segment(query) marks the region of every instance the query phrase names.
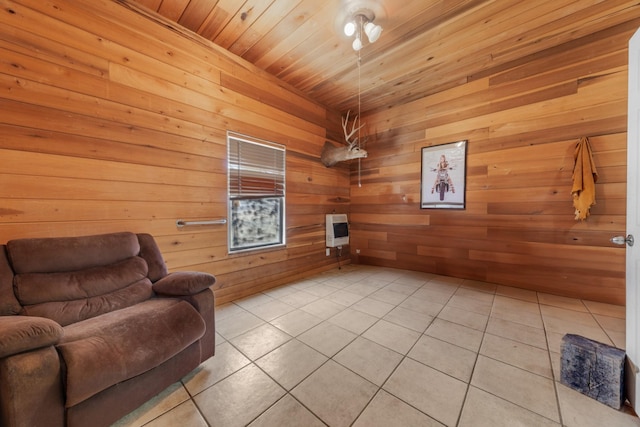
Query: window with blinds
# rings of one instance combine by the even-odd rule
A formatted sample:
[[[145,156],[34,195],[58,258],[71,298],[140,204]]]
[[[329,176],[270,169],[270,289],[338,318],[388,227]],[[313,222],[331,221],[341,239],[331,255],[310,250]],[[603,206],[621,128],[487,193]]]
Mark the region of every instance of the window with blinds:
[[[229,252],[257,249],[285,244],[284,222],[285,194],[285,146],[236,134],[228,133],[228,163],[229,233]]]

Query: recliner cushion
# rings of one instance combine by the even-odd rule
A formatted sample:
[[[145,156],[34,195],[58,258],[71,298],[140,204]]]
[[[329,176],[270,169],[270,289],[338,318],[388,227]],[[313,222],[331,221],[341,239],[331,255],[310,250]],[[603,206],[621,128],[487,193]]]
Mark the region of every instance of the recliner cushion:
[[[58,301],[64,301],[87,298],[102,295],[122,288],[123,284],[127,285],[134,283],[147,277],[147,266],[144,260],[138,257],[132,257],[113,264],[69,272],[47,273],[32,273],[16,275],[14,282],[14,291],[22,305],[31,305],[45,302]]]
[[[23,308],[22,314],[45,317],[55,320],[63,326],[115,310],[127,307],[150,298],[153,294],[151,283],[147,277],[148,268],[146,263],[142,258],[136,256],[111,264],[74,271],[49,273],[24,273],[14,275],[14,291]]]
[[[188,271],[180,271],[171,273],[154,283],[152,287],[155,292],[162,295],[177,296],[182,296],[193,295],[206,289],[214,285],[216,281],[215,276],[204,272]]]
[[[114,263],[139,254],[140,246],[137,236],[130,232],[122,232],[98,235],[74,237],[40,238],[13,239],[6,244],[8,256],[15,274],[26,273],[45,273],[73,271]]]
[[[204,321],[195,309],[188,302],[172,299],[157,298],[149,300],[128,308],[118,310],[64,327],[65,335],[57,348],[65,364],[66,394],[66,407],[74,406],[109,387],[143,373],[166,361],[203,336],[206,328]]]
[[[12,316],[0,316],[0,335],[2,335],[2,340],[0,340],[0,359],[5,357],[32,350],[57,344],[64,333],[62,327],[57,323],[49,319],[38,317]]]
[[[45,317],[53,320],[64,326],[117,310],[132,306],[137,303],[148,300],[153,294],[151,287],[151,282],[146,278],[141,280],[116,291],[103,295],[82,299],[58,302],[49,302],[27,306],[23,307],[21,314],[25,315]]]
[[[158,280],[167,275],[168,271],[162,255],[153,236],[145,233],[137,234],[140,246],[140,251],[139,256],[144,259],[147,263],[149,271],[148,276],[152,283],[154,283]]]
[[[22,307],[15,297],[13,289],[13,281],[14,275],[7,258],[6,249],[5,245],[0,245],[0,316],[9,315],[14,315],[19,313]]]

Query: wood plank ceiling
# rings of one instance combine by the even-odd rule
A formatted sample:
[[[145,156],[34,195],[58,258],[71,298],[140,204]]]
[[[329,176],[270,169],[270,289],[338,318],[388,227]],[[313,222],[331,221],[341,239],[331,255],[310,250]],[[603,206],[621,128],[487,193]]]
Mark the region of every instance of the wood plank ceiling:
[[[381,110],[417,99],[529,60],[544,50],[577,40],[587,35],[584,28],[603,30],[629,19],[628,14],[638,14],[638,0],[541,0],[531,1],[509,0],[237,0],[118,0],[127,3],[137,3],[206,38],[285,81],[324,105],[340,112],[358,109],[358,86],[362,112]],[[375,22],[384,27],[381,38],[374,45],[367,42],[361,52],[361,65],[358,70],[358,55],[351,47],[352,40],[338,31],[346,9],[354,9],[369,3],[378,13]]]

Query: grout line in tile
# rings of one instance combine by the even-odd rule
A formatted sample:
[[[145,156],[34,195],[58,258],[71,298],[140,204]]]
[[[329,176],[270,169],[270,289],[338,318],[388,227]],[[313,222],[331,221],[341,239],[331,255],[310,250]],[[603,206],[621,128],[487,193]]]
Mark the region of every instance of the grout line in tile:
[[[551,346],[549,340],[549,335],[547,329],[546,323],[544,320],[544,316],[542,312],[541,305],[545,305],[540,302],[539,292],[535,292],[538,297],[538,310],[543,321],[542,326],[544,333],[547,346],[547,352],[551,368],[552,380],[555,397],[556,408],[558,412],[559,420],[561,426],[564,426],[562,409],[561,409],[559,392],[558,391],[557,383],[560,379],[556,377],[552,356]]]

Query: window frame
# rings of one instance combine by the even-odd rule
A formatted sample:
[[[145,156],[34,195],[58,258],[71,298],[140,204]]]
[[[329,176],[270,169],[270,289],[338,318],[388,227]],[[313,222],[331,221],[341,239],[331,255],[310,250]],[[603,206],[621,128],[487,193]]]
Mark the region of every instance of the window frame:
[[[227,136],[227,182],[228,224],[227,241],[229,254],[282,247],[286,245],[286,149],[284,145],[228,131]],[[252,227],[241,232],[237,225],[244,219],[238,215],[243,215]],[[257,233],[255,241],[238,241],[245,238],[252,233]],[[241,151],[243,147],[248,151],[246,158],[242,157]],[[272,158],[263,148],[274,150]],[[261,225],[272,231],[262,233]],[[267,153],[263,160],[260,152]],[[243,187],[242,182],[246,182],[250,185]],[[264,216],[265,210],[272,213]],[[273,166],[266,163],[273,160]],[[237,147],[236,151],[232,152]]]

